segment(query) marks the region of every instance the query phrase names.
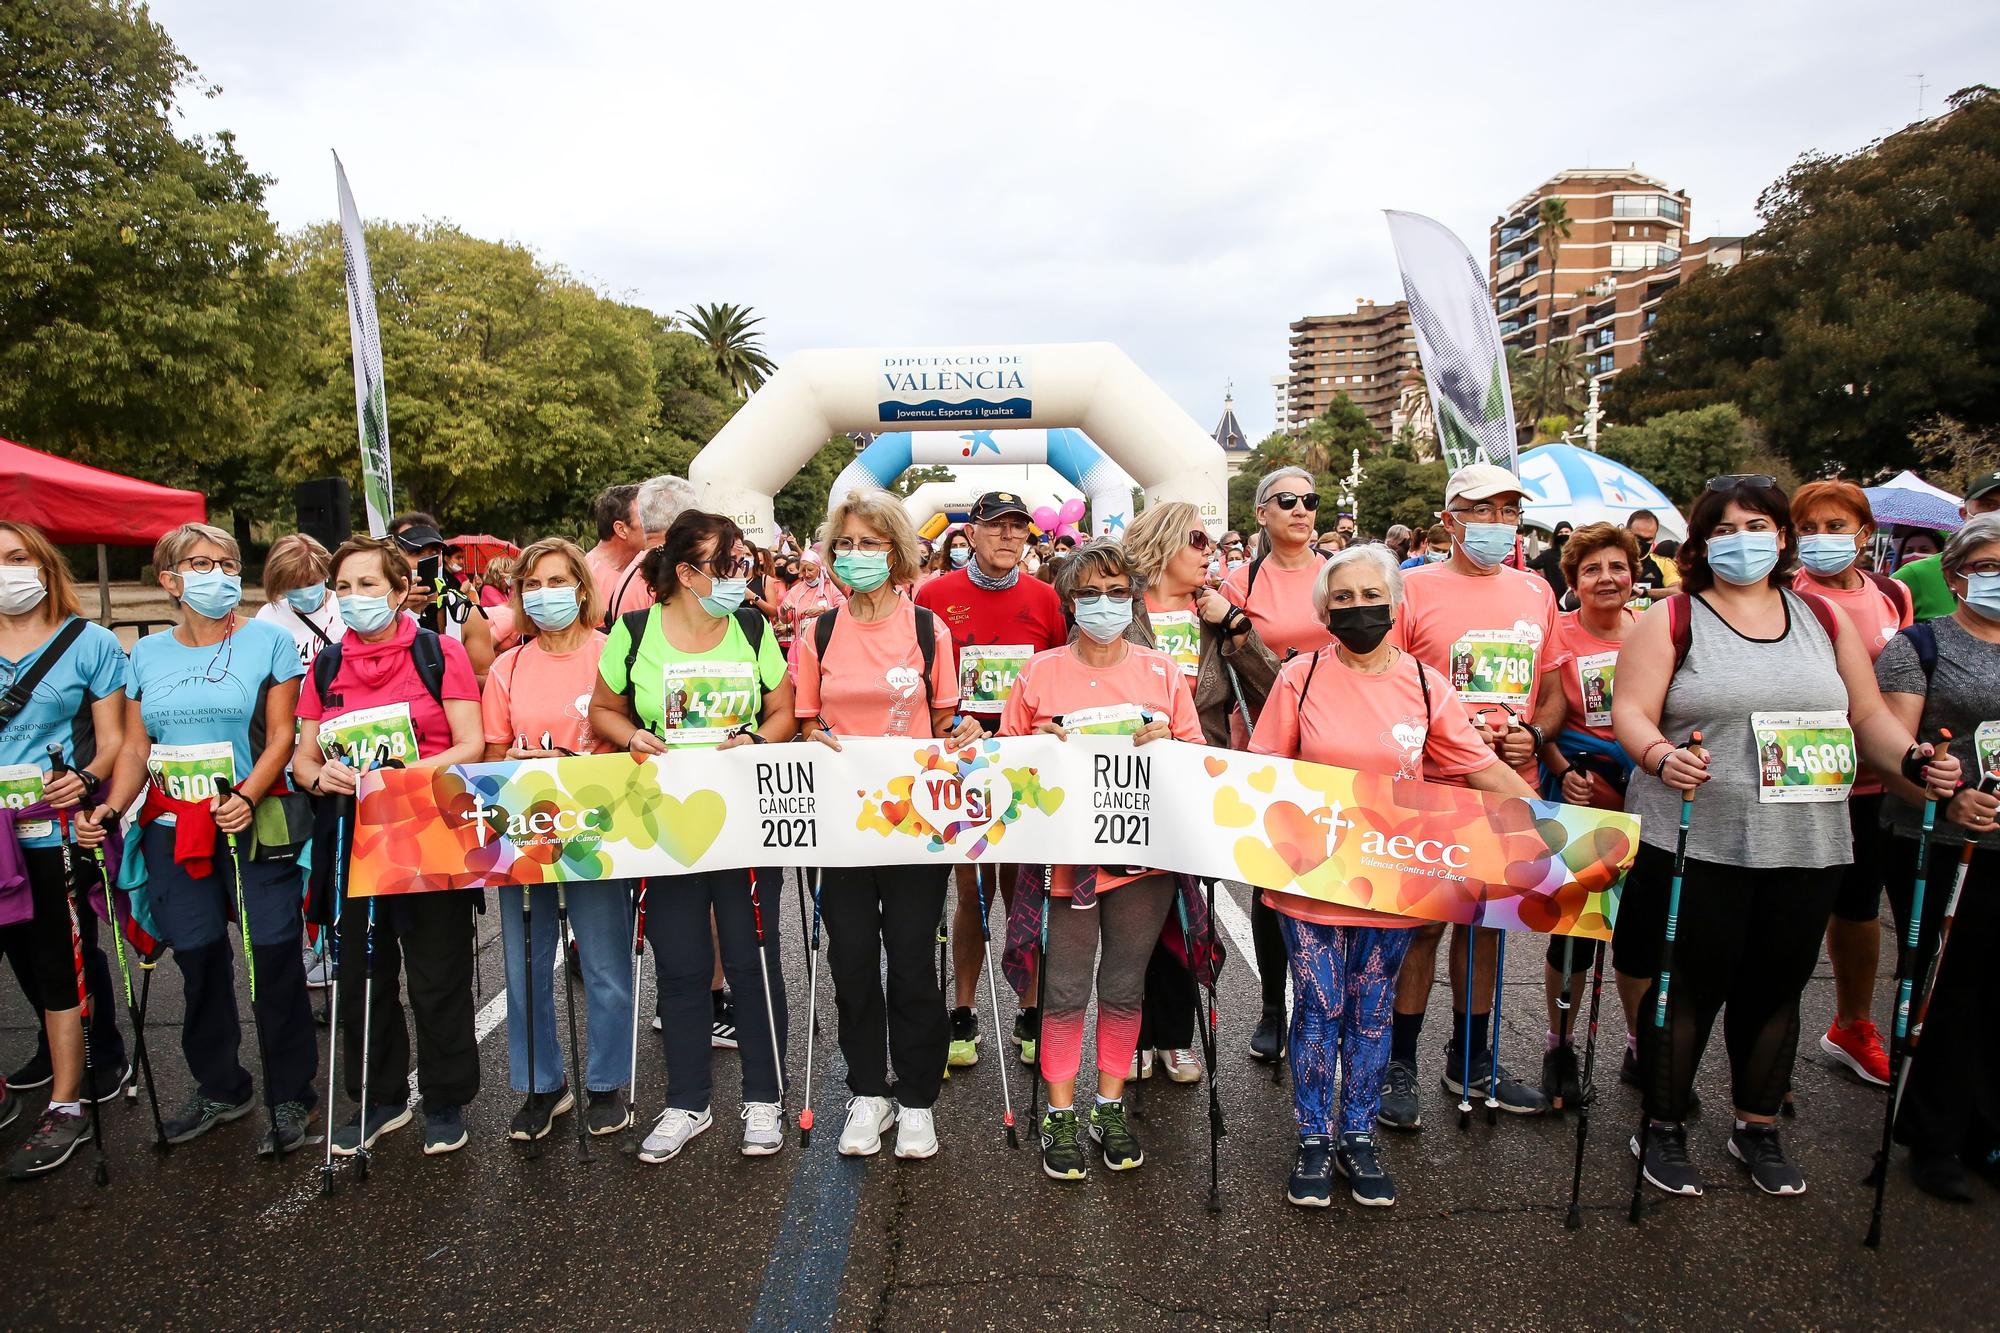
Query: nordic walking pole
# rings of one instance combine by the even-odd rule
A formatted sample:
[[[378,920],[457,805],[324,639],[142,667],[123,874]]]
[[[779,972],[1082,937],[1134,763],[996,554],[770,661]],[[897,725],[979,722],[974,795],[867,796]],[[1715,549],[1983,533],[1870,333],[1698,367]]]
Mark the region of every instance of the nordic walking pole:
[[[93,1051],[95,1043],[95,1018],[88,994],[73,857],[74,847],[71,811],[67,808],[56,811],[61,832],[61,853],[84,1049],[84,1096],[89,1102],[97,1161],[96,1182],[101,1188],[109,1183],[108,1159],[102,1131],[101,1111],[94,1078]],[[46,747],[50,763],[49,774],[51,781],[69,771],[58,743]]]
[[[812,1102],[814,1058],[814,1039],[817,1029],[816,1008],[821,920],[820,915],[822,871],[815,866],[809,929],[805,920],[803,897],[801,902],[802,928],[808,930],[805,940],[809,955],[808,1033],[805,1070],[804,1105],[799,1118],[799,1147],[809,1148],[814,1121]]]
[[[1196,1024],[1203,1044],[1204,1059],[1209,1058],[1209,1016],[1203,1013],[1197,958],[1197,945],[1191,930],[1185,892],[1177,890],[1175,900],[1183,944],[1191,973],[1195,978],[1197,987],[1195,1011]],[[1206,1069],[1203,1080],[1209,1084],[1210,1112],[1209,1129],[1211,1173],[1208,1207],[1211,1212],[1219,1209],[1216,1174],[1217,1160],[1216,1144],[1220,1120],[1214,1079]]]
[[[224,836],[229,854],[242,940],[251,1009],[253,1031],[264,1081],[264,1094],[272,1139],[274,1163],[284,1155],[271,1083],[269,1053],[257,1004],[257,985],[251,927],[243,886],[243,864],[237,834],[228,831]],[[216,777],[214,784],[218,797],[225,802],[233,795],[241,797],[254,810],[254,804],[235,790],[228,778]]]
[[[1462,1075],[1460,1100],[1458,1106],[1458,1128],[1463,1131],[1469,1128],[1471,1115],[1471,1026],[1473,1001],[1472,994],[1476,971],[1476,953],[1478,930],[1477,925],[1468,925],[1465,951],[1466,991],[1466,1009],[1461,1042]]]
[[[322,1195],[331,1195],[334,1175],[332,1139],[338,1085],[339,1052],[342,1044],[339,1016],[341,958],[340,939],[344,909],[347,867],[347,836],[352,801],[347,797],[336,797],[333,847],[331,924],[326,938],[330,965],[328,1014],[329,1028],[326,1127],[322,1176]],[[344,751],[351,765],[353,755]]]
[[[360,1079],[360,1109],[356,1172],[358,1180],[366,1181],[371,1157],[368,1096],[371,1069],[372,1017],[377,897],[371,895],[368,899],[365,923],[363,966],[363,1014],[362,1067]],[[369,763],[370,767],[380,766],[383,751],[379,743]]]
[[[749,892],[753,915],[753,922],[763,987],[763,996],[781,1110],[786,1094],[786,1084],[783,1068],[783,1058],[775,1023],[775,1011],[768,956],[765,947],[766,938],[762,918],[756,868],[750,868],[747,872],[749,880]]]
[[[569,928],[566,900],[566,886],[558,882],[556,889],[559,945],[557,965],[565,977],[565,1003],[570,1050],[570,1070],[573,1091],[588,1099],[588,1090],[583,1085],[581,1069],[581,1045],[579,1041],[575,1009],[575,970],[568,965],[567,950],[561,944],[564,934]],[[573,1114],[577,1136],[579,1161],[587,1165],[593,1161],[589,1146],[583,1106],[580,1102]]]
[[[537,1007],[537,978],[533,959],[534,939],[531,904],[532,885],[523,885],[521,903],[524,961],[524,1017],[528,1058],[529,1095],[531,1103],[537,1092],[536,1075],[535,1011]],[[539,1137],[529,1139],[527,1156],[538,1158],[540,1154]]]
[[[91,849],[105,894],[116,958],[127,1004],[128,1018],[134,1029],[134,1055],[143,1079],[156,1131],[156,1147],[164,1150],[171,1148],[166,1139],[143,1029],[143,1017],[135,1001],[121,924],[118,919],[112,881],[101,846]]]
[[[1665,1040],[1674,951],[1685,870],[1687,844],[1695,791],[1691,789],[1683,793],[1657,986],[1657,996],[1652,1019],[1656,1042]],[[1643,1187],[1645,1157],[1651,1125],[1650,1107],[1644,1095],[1649,1089],[1642,1089],[1642,1111],[1629,1216],[1630,1224],[1638,1225],[1643,1215],[1641,1191]],[[1697,756],[1701,751],[1701,734],[1698,730],[1691,733],[1687,748]]]
[[[988,918],[988,902],[984,892],[983,867],[976,862],[973,867],[975,876],[975,891],[978,904],[985,963],[985,975],[996,1042],[1002,1032]],[[1009,1148],[1018,1149],[1017,1127],[1011,1101],[1011,1090],[1004,1072],[1000,1082],[1003,1100],[1003,1125]]]
[[[640,975],[645,931],[645,909],[648,881],[644,876],[637,880],[633,896],[632,1009],[627,1099],[636,1120],[636,1057],[638,1048]]]
[[[1574,935],[1565,935],[1563,946],[1563,960],[1556,1001],[1558,1013],[1558,1051],[1569,1051],[1567,1059],[1574,1060],[1574,1052],[1569,1050],[1573,1034],[1573,1004],[1571,994],[1571,986],[1574,973]],[[1559,1116],[1566,1108],[1560,1096],[1562,1084],[1558,1081],[1557,1095],[1551,1098],[1551,1107]]]
[[[1496,963],[1493,996],[1489,1025],[1489,1078],[1485,1101],[1486,1116],[1489,1127],[1496,1125],[1498,1120],[1497,1088],[1500,1065],[1498,1053],[1501,1025],[1506,930],[1502,929],[1497,932],[1496,945]]]
[[[1579,1202],[1585,1143],[1588,1139],[1590,1104],[1594,1096],[1593,1074],[1605,950],[1604,941],[1595,941],[1587,1040],[1577,1103],[1576,1149],[1573,1167],[1572,1189],[1566,1225],[1571,1230],[1581,1229],[1583,1223]],[[1568,999],[1566,977],[1564,999]],[[1566,946],[1566,962],[1571,950]],[[1569,1017],[1565,1007],[1564,1018]]]

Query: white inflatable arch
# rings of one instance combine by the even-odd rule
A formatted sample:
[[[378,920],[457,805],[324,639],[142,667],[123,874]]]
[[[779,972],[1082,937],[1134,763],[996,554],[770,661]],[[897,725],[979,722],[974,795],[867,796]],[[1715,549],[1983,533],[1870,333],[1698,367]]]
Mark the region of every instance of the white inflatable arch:
[[[1023,465],[1024,473],[1035,465],[1044,465],[1084,495],[1091,516],[1090,533],[1110,537],[1123,531],[1136,513],[1135,494],[1127,477],[1080,430],[1065,428],[1042,430],[994,430],[974,428],[963,431],[892,432],[879,435],[838,475],[829,492],[829,509],[855,487],[888,487],[913,465],[951,466],[959,480],[977,492],[989,489],[1024,491],[1027,487],[1000,481],[991,486],[978,485],[977,477],[965,478],[962,468]]]
[[[760,546],[774,542],[773,497],[832,435],[850,432],[1079,428],[1141,487],[1148,502],[1177,499],[1194,503],[1211,533],[1219,536],[1226,526],[1226,461],[1212,437],[1121,351],[1108,342],[948,348],[811,350],[795,354],[756,392],[695,459],[688,470],[703,509],[729,515]]]

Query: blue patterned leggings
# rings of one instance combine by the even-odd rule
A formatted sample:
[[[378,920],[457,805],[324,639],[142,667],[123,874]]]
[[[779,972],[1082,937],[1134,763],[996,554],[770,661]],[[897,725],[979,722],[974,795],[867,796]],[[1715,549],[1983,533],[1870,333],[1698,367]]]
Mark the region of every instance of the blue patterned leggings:
[[[1301,1134],[1372,1133],[1380,1102],[1382,1073],[1387,1062],[1396,976],[1413,932],[1408,929],[1319,925],[1280,914],[1279,920],[1287,945],[1293,985],[1294,1005],[1289,1038],[1297,1123]],[[1337,1062],[1342,1090],[1337,1128],[1333,1120]]]

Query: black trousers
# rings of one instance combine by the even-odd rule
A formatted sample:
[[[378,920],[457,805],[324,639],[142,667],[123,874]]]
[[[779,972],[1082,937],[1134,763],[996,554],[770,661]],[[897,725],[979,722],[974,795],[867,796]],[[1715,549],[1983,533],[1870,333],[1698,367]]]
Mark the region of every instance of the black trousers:
[[[77,1008],[75,959],[69,932],[69,909],[59,848],[22,848],[34,912],[30,919],[0,928],[0,953],[4,953],[36,1018],[37,1053],[45,1061],[49,1055],[44,1010],[63,1012]],[[125,1048],[116,1020],[123,989],[114,992],[107,950],[98,943],[98,918],[89,901],[88,888],[99,880],[94,862],[80,853],[72,854],[77,880],[78,926],[83,945],[84,970],[92,1017],[87,1031],[93,1066],[116,1069],[125,1066]],[[128,966],[136,973],[137,961],[128,955]]]
[[[402,992],[406,984],[409,1013],[415,1024],[417,1081],[427,1111],[469,1104],[480,1090],[481,1071],[474,1033],[473,972],[473,898],[469,892],[455,890],[351,899],[345,904],[340,929],[342,1076],[350,1099],[361,1096],[364,995],[369,905],[374,904],[373,1010],[369,1036],[368,1096],[373,1105],[399,1105],[405,1100],[411,1048]]]
[[[647,896],[646,934],[654,954],[668,1083],[666,1105],[691,1112],[709,1108],[713,1092],[712,1003],[709,989],[715,960],[710,933],[710,913],[737,1022],[743,1102],[781,1102],[781,1073],[773,1057],[773,1019],[778,1050],[786,1047],[788,1022],[780,948],[780,920],[784,883],[783,869],[767,868],[756,872],[754,905],[749,871],[721,870],[652,879]],[[760,909],[771,988],[768,1016],[755,927]]]
[[[1260,978],[1262,1005],[1267,1012],[1284,1012],[1287,981],[1290,971],[1288,954],[1277,911],[1266,903],[1262,892],[1253,892],[1251,912],[1252,941]]]
[[[1197,986],[1193,973],[1164,943],[1156,942],[1147,964],[1139,1041],[1140,1050],[1155,1049],[1168,1050],[1190,1048],[1194,1045],[1197,1001]]]
[[[941,1089],[950,1032],[949,1016],[933,952],[951,873],[948,868],[925,866],[826,868],[821,885],[821,913],[828,936],[828,955],[839,1018],[839,1045],[848,1068],[847,1087],[856,1096],[891,1097],[910,1109],[930,1109]]]

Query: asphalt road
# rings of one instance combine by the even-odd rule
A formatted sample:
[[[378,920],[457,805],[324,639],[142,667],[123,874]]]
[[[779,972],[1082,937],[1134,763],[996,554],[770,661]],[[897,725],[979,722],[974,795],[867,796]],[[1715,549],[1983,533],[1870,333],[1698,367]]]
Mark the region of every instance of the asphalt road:
[[[0,1307],[7,1327],[315,1327],[1050,1328],[1088,1322],[1125,1329],[1506,1326],[1829,1328],[1977,1327],[1995,1322],[2000,1194],[1957,1209],[1915,1193],[1900,1170],[1892,1178],[1887,1244],[1877,1253],[1861,1247],[1869,1195],[1860,1183],[1878,1132],[1882,1094],[1824,1066],[1808,1034],[1795,1079],[1799,1116],[1784,1127],[1811,1189],[1797,1200],[1761,1196],[1726,1155],[1726,1072],[1712,1049],[1699,1088],[1712,1113],[1692,1123],[1692,1149],[1709,1185],[1700,1201],[1658,1197],[1642,1228],[1626,1222],[1636,1097],[1614,1079],[1622,1027],[1606,984],[1605,1069],[1583,1182],[1584,1229],[1564,1229],[1575,1120],[1508,1118],[1463,1132],[1436,1081],[1443,1033],[1425,1033],[1426,1128],[1384,1144],[1402,1199],[1395,1209],[1297,1210],[1282,1199],[1293,1139],[1289,1091],[1243,1053],[1257,1010],[1255,982],[1239,945],[1222,985],[1222,1210],[1207,1211],[1206,1092],[1154,1079],[1143,1092],[1144,1169],[1064,1187],[1043,1178],[1029,1144],[1010,1152],[1000,1132],[1000,1074],[1025,1103],[1027,1072],[988,1043],[979,1067],[954,1073],[937,1108],[943,1151],[927,1163],[837,1157],[843,1091],[832,1043],[831,980],[822,976],[818,1130],[811,1149],[751,1160],[736,1153],[735,1055],[720,1054],[715,1127],[672,1163],[647,1167],[600,1140],[595,1162],[579,1163],[573,1136],[552,1136],[534,1158],[503,1137],[518,1098],[506,1089],[504,1034],[483,1041],[485,1090],[469,1112],[473,1142],[456,1156],[425,1159],[417,1126],[385,1138],[366,1183],[343,1167],[332,1197],[321,1197],[318,1149],[275,1166],[252,1155],[263,1122],[251,1116],[164,1156],[154,1153],[144,1099],[105,1107],[113,1180],[97,1188],[87,1151],[50,1179],[0,1186]],[[1532,1076],[1541,1052],[1540,977],[1517,964],[1508,981],[1502,1052],[1516,1071]],[[162,964],[149,1025],[162,1101],[177,1104],[190,1088],[178,1051],[179,976]],[[784,902],[795,1072],[803,1068],[805,980],[791,895]],[[26,1008],[10,984],[0,996],[0,1058],[10,1068],[32,1048]],[[660,1049],[647,1042],[640,1057],[641,1110],[658,1111],[665,1083]],[[1804,1032],[1823,1031],[1833,1000],[1825,964],[1806,992]],[[500,983],[496,920],[483,917],[481,967],[489,1006]],[[0,1145],[10,1150],[40,1109],[36,1093]]]

